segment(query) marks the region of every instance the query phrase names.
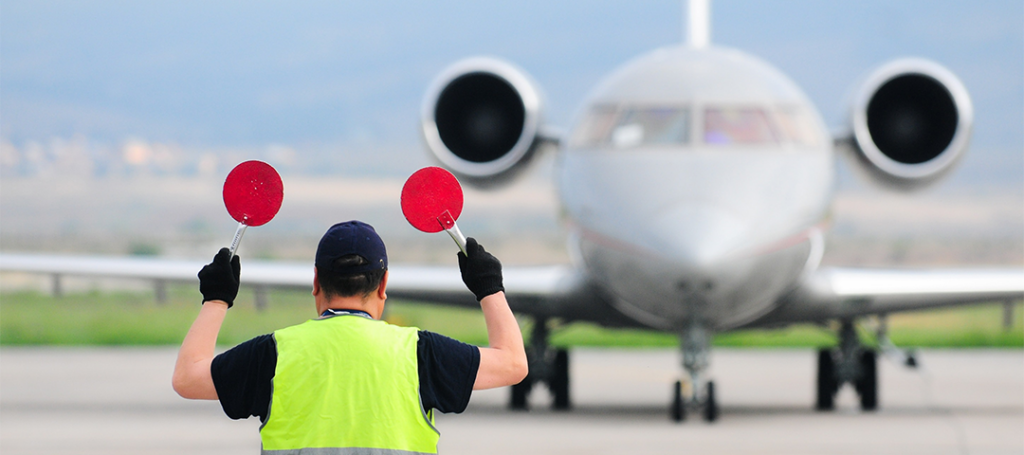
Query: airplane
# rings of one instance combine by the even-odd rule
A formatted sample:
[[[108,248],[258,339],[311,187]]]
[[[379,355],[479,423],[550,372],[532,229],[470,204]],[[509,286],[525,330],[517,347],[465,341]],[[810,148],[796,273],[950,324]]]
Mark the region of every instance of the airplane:
[[[867,269],[820,267],[840,156],[872,183],[893,191],[909,191],[935,184],[949,174],[968,149],[974,116],[971,98],[961,81],[941,64],[918,58],[897,59],[879,66],[855,86],[845,130],[832,136],[814,105],[793,81],[767,62],[739,50],[710,44],[707,0],[691,0],[688,42],[655,49],[624,64],[599,83],[585,100],[569,133],[562,138],[543,122],[544,102],[538,85],[523,69],[497,57],[473,57],[458,61],[440,73],[425,92],[419,128],[431,156],[469,185],[495,190],[523,176],[536,156],[557,147],[556,186],[569,233],[570,265],[505,267],[508,300],[517,315],[533,318],[529,377],[510,389],[510,408],[525,409],[535,384],[549,387],[555,409],[570,409],[569,351],[548,345],[553,322],[589,321],[606,327],[645,328],[679,335],[685,374],[671,386],[670,417],[679,422],[695,411],[709,422],[720,417],[714,382],[707,374],[713,334],[748,328],[781,328],[792,324],[837,322],[838,346],[818,351],[815,409],[832,410],[839,387],[853,385],[863,410],[878,409],[878,352],[860,343],[855,323],[866,317],[945,306],[1021,299],[1024,295],[1024,269]],[[203,262],[137,258],[50,256],[0,253],[0,271],[25,271],[64,275],[116,276],[192,283]],[[471,308],[478,307],[454,268],[392,264],[388,291],[392,297]],[[310,288],[313,273],[308,263],[246,261],[240,281],[256,287]],[[881,323],[877,336],[883,351],[897,354]]]

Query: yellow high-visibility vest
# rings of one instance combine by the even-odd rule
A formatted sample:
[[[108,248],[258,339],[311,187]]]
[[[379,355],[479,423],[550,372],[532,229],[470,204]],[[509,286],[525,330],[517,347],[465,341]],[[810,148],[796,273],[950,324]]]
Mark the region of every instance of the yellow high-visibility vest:
[[[278,352],[269,415],[260,431],[264,454],[315,454],[319,455],[436,453],[439,434],[433,424],[432,412],[425,412],[420,401],[417,362],[418,329],[401,327],[357,315],[341,315],[314,320],[276,331],[274,337]]]

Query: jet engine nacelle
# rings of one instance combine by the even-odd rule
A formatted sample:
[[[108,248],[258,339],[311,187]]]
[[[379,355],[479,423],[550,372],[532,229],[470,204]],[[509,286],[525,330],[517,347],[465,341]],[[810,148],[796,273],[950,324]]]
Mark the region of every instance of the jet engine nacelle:
[[[960,80],[951,72],[937,63],[922,59],[900,59],[883,65],[872,72],[856,89],[849,119],[851,135],[846,142],[855,152],[857,166],[876,181],[890,187],[907,190],[921,187],[933,182],[947,173],[967,150],[973,123],[973,108],[968,92]]]
[[[484,187],[505,182],[528,162],[543,139],[540,133],[542,125],[542,99],[536,85],[524,71],[504,61],[488,57],[475,57],[462,60],[445,69],[432,83],[424,99],[421,112],[421,130],[429,150],[447,168],[471,184]]]

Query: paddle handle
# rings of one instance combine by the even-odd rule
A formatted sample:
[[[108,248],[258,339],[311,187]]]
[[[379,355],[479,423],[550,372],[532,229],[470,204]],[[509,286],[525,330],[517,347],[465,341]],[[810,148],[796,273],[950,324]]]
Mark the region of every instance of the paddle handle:
[[[240,222],[236,231],[232,242],[230,248],[230,253],[233,258],[247,227],[245,223]]]
[[[450,235],[464,255],[468,255],[466,248],[466,238],[459,229],[457,225],[453,223],[452,227],[444,230]]]
[[[464,255],[468,256],[465,245],[466,243],[466,237],[462,234],[457,225],[455,219],[448,210],[446,210],[436,218],[443,229],[450,235]]]

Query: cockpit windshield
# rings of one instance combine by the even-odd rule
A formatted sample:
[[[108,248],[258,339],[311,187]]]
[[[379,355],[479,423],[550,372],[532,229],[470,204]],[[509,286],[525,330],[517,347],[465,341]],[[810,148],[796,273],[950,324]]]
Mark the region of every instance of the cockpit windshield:
[[[779,142],[777,137],[764,110],[757,108],[737,108],[713,107],[705,109],[703,141],[708,145],[748,145],[775,144]]]
[[[580,126],[572,142],[579,146],[600,146],[619,149],[650,145],[686,144],[689,140],[690,114],[689,108],[671,107],[625,107],[618,109],[612,106],[600,105],[593,108]]]
[[[691,108],[687,106],[620,106],[600,104],[593,106],[584,118],[572,138],[572,146],[614,149],[626,149],[655,145],[688,145],[692,143],[700,143],[715,147],[724,146],[780,146],[784,144],[799,146],[815,146],[818,142],[816,126],[804,108],[792,105],[781,105],[773,107],[708,105],[696,111],[703,114],[703,121],[693,126]],[[695,139],[690,137],[692,126],[699,136]]]

